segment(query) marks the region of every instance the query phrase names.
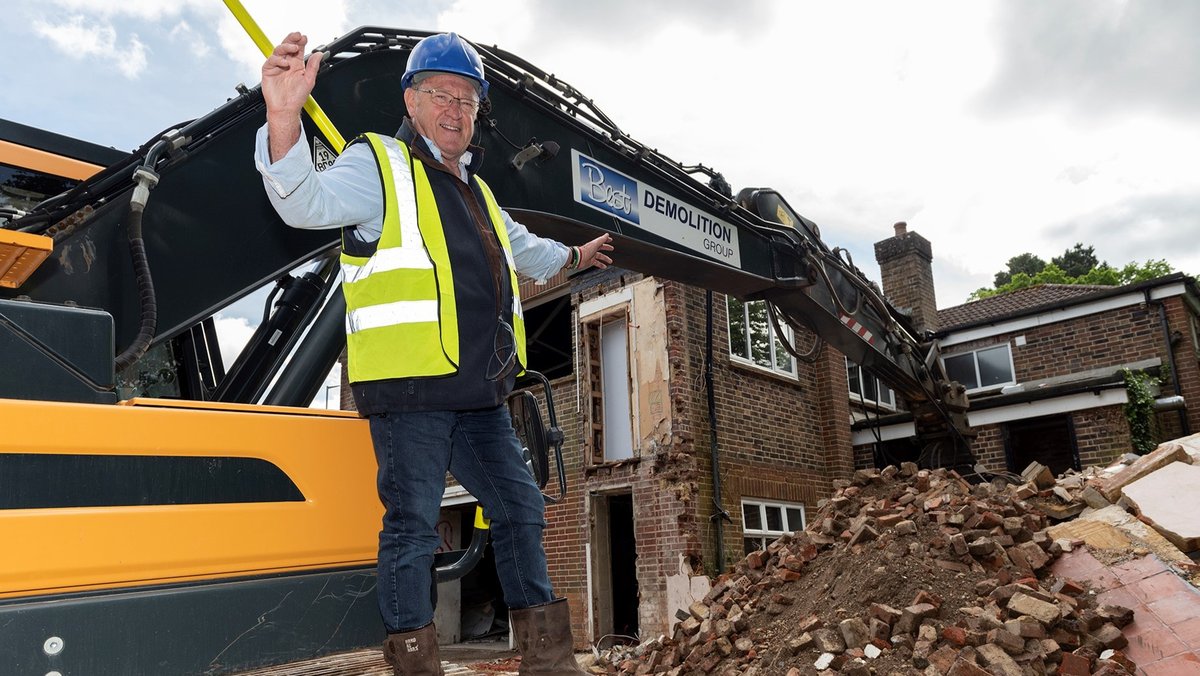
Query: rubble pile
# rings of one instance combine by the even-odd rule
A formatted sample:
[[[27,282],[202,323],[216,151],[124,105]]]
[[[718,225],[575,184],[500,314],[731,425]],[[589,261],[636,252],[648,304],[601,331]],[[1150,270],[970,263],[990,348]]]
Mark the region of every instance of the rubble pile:
[[[970,485],[952,470],[921,470],[909,462],[902,466],[856,472],[852,481],[836,481],[834,497],[824,502],[806,530],[779,538],[764,551],[753,552],[717,580],[708,595],[680,615],[671,635],[606,652],[589,669],[596,674],[734,674],[795,676],[820,673],[1024,676],[1028,674],[1134,674],[1135,666],[1120,651],[1127,643],[1119,629],[1133,620],[1133,610],[1115,606],[1095,606],[1092,594],[1078,582],[1054,577],[1049,565],[1061,552],[1080,543],[1047,535],[1047,518],[1027,501],[1029,488],[1002,484]]]
[[[1200,481],[1200,434],[1162,443],[1154,452],[1141,456],[1128,453],[1109,467],[1090,467],[1081,472],[1069,471],[1055,478],[1045,466],[1034,461],[1022,474],[1023,484],[1016,495],[1057,521],[1079,520],[1106,523],[1128,532],[1140,545],[1123,553],[1136,553],[1139,548],[1149,548],[1185,577],[1189,575],[1200,584],[1200,569],[1188,560],[1188,554],[1200,555],[1200,522],[1193,517],[1200,508],[1200,494],[1193,489]],[[1075,528],[1064,526],[1051,530],[1056,533],[1086,533],[1086,529],[1081,525]],[[1132,523],[1135,518],[1147,527],[1141,528]],[[1089,540],[1088,544],[1094,547],[1103,544]]]

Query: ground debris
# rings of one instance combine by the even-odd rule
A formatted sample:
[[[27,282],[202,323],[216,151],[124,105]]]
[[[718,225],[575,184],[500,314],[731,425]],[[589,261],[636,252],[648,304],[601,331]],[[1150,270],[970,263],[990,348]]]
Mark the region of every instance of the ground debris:
[[[1028,499],[1042,491],[1027,483],[1033,492],[1001,484],[971,485],[951,470],[920,470],[908,463],[904,467],[857,471],[851,481],[835,482],[835,494],[820,505],[807,530],[785,535],[762,551],[753,553],[715,581],[710,594],[667,636],[606,651],[588,669],[596,674],[743,674],[800,676],[821,673],[864,674],[1054,674],[1064,665],[1084,674],[1126,667],[1118,627],[1132,619],[1130,609],[1111,606],[1092,608],[1092,597],[1080,581],[1057,579],[1049,570],[1065,544],[1046,535],[1049,518]]]

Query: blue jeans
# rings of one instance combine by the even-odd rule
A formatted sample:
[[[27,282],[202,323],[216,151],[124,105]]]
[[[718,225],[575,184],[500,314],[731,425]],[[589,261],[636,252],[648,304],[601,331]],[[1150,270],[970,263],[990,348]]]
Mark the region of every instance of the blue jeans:
[[[542,540],[545,523],[543,498],[524,462],[506,404],[490,409],[464,411],[396,412],[370,416],[370,428],[378,465],[377,486],[385,511],[379,543],[377,592],[380,610],[388,632],[405,631],[422,627],[432,621],[434,611],[432,570],[434,553],[440,542],[436,529],[447,469],[480,503],[491,523],[492,545],[506,604],[511,608],[524,608],[553,601]]]

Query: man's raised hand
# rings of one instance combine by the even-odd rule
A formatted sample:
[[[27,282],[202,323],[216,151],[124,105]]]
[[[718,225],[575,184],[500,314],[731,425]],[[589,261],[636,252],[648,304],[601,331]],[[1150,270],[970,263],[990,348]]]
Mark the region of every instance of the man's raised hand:
[[[290,149],[300,137],[300,125],[299,114],[314,86],[323,53],[315,51],[305,64],[304,54],[307,43],[307,37],[298,32],[292,32],[275,48],[262,67],[262,91],[267,110],[268,132],[271,160],[276,161]]]

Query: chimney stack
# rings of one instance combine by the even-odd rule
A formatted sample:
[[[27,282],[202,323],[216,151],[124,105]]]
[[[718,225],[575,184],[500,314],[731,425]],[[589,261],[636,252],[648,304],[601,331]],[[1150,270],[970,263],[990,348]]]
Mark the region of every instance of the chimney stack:
[[[890,301],[900,309],[909,313],[918,331],[936,331],[938,327],[936,313],[937,309],[932,270],[932,250],[930,242],[916,232],[908,232],[906,222],[901,221],[894,224],[895,236],[874,244],[876,259],[880,267],[884,292]]]

